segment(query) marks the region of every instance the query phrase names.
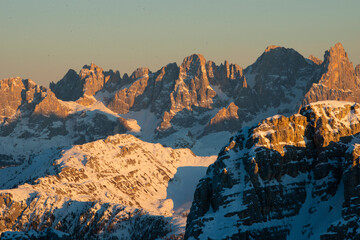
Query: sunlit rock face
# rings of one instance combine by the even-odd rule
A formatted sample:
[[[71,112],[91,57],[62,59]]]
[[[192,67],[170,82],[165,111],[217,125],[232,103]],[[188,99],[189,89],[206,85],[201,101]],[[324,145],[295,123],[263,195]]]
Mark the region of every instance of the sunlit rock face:
[[[348,58],[347,54],[344,49],[341,43],[337,43],[337,44],[325,52],[324,59],[323,63],[321,64],[322,68],[322,75],[319,81],[313,84],[309,91],[305,96],[303,103],[303,105],[313,102],[324,100],[335,100],[360,101],[360,79],[356,75],[356,71],[351,63]]]
[[[239,107],[237,106],[236,106],[232,101],[227,108],[223,108],[219,110],[215,116],[211,119],[209,125],[205,128],[205,133],[216,132],[222,130],[227,129],[230,131],[234,131],[235,129],[239,129],[239,123],[238,118],[239,120],[238,111]]]
[[[30,79],[12,78],[0,80],[0,125],[0,168],[19,164],[25,160],[29,155],[38,153],[45,149],[52,147],[62,147],[71,145],[75,143],[82,143],[106,137],[118,133],[124,133],[131,130],[126,120],[112,112],[101,103],[97,102],[95,98],[86,94],[75,102],[65,102],[57,98],[55,94],[49,89],[38,85]]]
[[[316,64],[318,65],[322,64],[323,61],[320,59],[312,55],[311,55],[307,58]]]
[[[144,140],[161,143],[173,147],[189,147],[201,154],[216,154],[220,147],[215,144],[217,140],[224,141],[240,128],[244,126],[249,126],[262,119],[278,113],[288,116],[297,111],[299,107],[313,101],[330,99],[341,100],[357,100],[358,83],[359,79],[356,75],[359,70],[354,70],[341,44],[337,44],[326,53],[324,63],[318,64],[303,57],[293,49],[269,45],[255,63],[244,69],[227,61],[219,65],[205,59],[201,54],[194,54],[185,58],[180,66],[175,63],[169,64],[152,73],[148,68],[139,68],[129,76],[125,73],[122,77],[118,71],[106,71],[94,64],[86,65],[77,73],[71,69],[60,82],[50,84],[51,90],[37,85],[30,80],[2,80],[1,94],[5,96],[0,103],[1,136],[21,139],[9,144],[0,145],[4,157],[0,159],[0,163],[14,160],[13,154],[21,151],[12,149],[12,145],[27,149],[25,152],[31,152],[34,147],[27,144],[30,140],[40,142],[42,146],[66,145],[91,141],[105,137],[111,134],[132,132]],[[206,144],[206,150],[200,141],[204,137],[213,139],[214,145]],[[25,156],[14,156],[19,163]],[[5,143],[9,139],[1,139]]]
[[[53,93],[49,90],[36,84],[31,79],[23,80],[19,78],[12,78],[0,80],[0,95],[2,96],[0,102],[0,122],[5,123],[9,123],[12,119],[16,118],[20,113],[21,115],[21,110],[26,111],[34,111],[37,105],[41,103],[41,107],[36,108],[34,114],[40,111],[44,111],[48,114],[52,114],[61,116],[65,116],[67,113],[67,109],[61,109],[56,101],[57,100]],[[56,105],[54,109],[50,109],[49,103]]]
[[[130,75],[120,76],[119,72],[105,71],[94,64],[83,67],[77,75],[72,69],[59,82],[50,84],[57,97],[63,100],[77,100],[79,104],[89,105],[88,96],[92,96],[112,111],[118,114],[129,116],[140,116],[142,112],[147,112],[153,119],[152,124],[147,126],[147,132],[153,135],[148,139],[164,139],[164,143],[174,146],[195,146],[198,139],[210,134],[227,131],[231,133],[242,126],[246,126],[277,113],[289,116],[301,107],[311,102],[328,99],[339,100],[356,100],[358,86],[354,71],[341,44],[337,44],[326,52],[324,62],[312,56],[306,59],[293,49],[276,46],[268,46],[262,55],[251,65],[244,69],[235,64],[231,64],[227,61],[219,65],[206,59],[200,54],[194,54],[184,58],[179,67],[176,63],[169,64],[154,73],[147,68],[139,68]],[[232,102],[237,108],[236,113],[232,107],[232,116],[219,118]],[[168,137],[177,135],[176,140],[168,142]],[[184,136],[185,133],[193,137]],[[141,122],[141,118],[136,121]]]
[[[206,175],[200,182],[195,193],[193,204],[187,222],[185,239],[205,239],[209,238],[220,239],[356,239],[360,237],[359,227],[360,207],[358,192],[360,185],[359,171],[360,115],[360,105],[356,103],[331,101],[325,101],[312,104],[302,108],[299,114],[288,117],[278,115],[264,120],[253,128],[244,128],[223,148],[214,164],[209,167]]]

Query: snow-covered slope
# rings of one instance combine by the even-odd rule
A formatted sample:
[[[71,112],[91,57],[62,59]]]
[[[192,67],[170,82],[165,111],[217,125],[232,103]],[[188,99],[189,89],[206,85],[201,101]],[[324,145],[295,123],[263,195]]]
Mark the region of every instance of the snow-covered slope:
[[[189,149],[177,149],[165,148],[159,144],[146,143],[130,135],[115,135],[102,140],[74,146],[69,149],[58,149],[48,150],[39,155],[31,157],[23,165],[0,169],[1,180],[0,203],[0,231],[26,231],[31,229],[40,230],[51,227],[77,237],[94,237],[97,233],[104,237],[117,236],[123,239],[135,236],[148,239],[167,235],[168,233],[181,234],[184,230],[186,215],[192,202],[193,192],[198,181],[205,173],[207,166],[214,161],[216,157],[197,157]],[[137,221],[151,222],[150,226],[131,226]]]
[[[288,118],[278,115],[266,119],[253,128],[244,128],[223,148],[214,164],[210,166],[205,177],[199,182],[187,222],[185,239],[332,239],[360,239],[360,202],[359,198],[360,180],[359,154],[360,138],[360,105],[356,103],[332,101],[322,101],[305,106],[299,113]]]

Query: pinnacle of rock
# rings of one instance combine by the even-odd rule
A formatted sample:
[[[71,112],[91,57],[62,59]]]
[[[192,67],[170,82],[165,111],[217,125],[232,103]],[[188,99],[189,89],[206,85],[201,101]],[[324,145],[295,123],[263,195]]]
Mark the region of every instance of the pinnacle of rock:
[[[355,79],[355,74],[354,69],[352,64],[349,60],[347,54],[344,49],[341,43],[338,43],[331,47],[330,50],[325,52],[324,58],[324,62],[327,73],[323,75],[320,81],[323,84],[329,87],[329,88],[342,89],[346,90],[349,89],[353,90],[359,88],[358,84]]]
[[[247,88],[248,86],[246,79],[246,77],[244,77],[244,80],[242,86],[243,88]]]

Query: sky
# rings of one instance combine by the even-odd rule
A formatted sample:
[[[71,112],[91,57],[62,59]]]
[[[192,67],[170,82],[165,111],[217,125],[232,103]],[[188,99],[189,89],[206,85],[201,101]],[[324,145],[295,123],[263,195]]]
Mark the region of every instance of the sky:
[[[341,42],[354,66],[360,63],[360,0],[304,0],[300,1],[290,0],[190,0],[145,0],[137,1],[105,0],[101,1],[89,0],[64,0],[60,1],[46,0],[0,0],[0,79],[19,76],[25,79],[29,78],[46,87],[52,81],[59,81],[70,68],[78,71],[86,64],[94,63],[106,70],[119,70],[121,74],[133,72],[137,67],[148,67],[152,71],[156,71],[169,63],[176,62],[180,64],[185,57],[195,53],[202,53],[207,60],[212,60],[219,64],[227,60],[244,68],[253,63],[262,53],[268,45],[277,45],[295,49],[306,58],[311,54],[323,60],[323,53],[336,43]]]

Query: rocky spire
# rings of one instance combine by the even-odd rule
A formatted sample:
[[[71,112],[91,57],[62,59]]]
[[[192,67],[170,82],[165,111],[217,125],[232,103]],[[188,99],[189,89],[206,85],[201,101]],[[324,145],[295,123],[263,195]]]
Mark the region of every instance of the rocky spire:
[[[78,99],[82,96],[83,92],[83,84],[80,77],[76,72],[75,70],[71,69],[70,69],[61,80],[56,83],[52,82],[50,84],[50,88],[55,94],[59,99],[66,101],[73,101]]]
[[[360,99],[360,80],[356,77],[354,68],[352,63],[349,61],[348,56],[341,43],[337,43],[327,51],[325,52],[324,57],[324,61],[321,65],[322,71],[319,82],[312,85],[310,89],[306,94],[303,101],[302,106],[313,102],[325,100],[339,100],[354,101],[358,102]]]
[[[357,89],[360,87],[359,81],[356,81],[355,76],[354,68],[351,62],[349,61],[348,56],[343,47],[341,43],[337,43],[327,51],[325,52],[323,65],[325,72],[322,77],[319,83],[327,86],[332,89],[341,89],[345,90],[350,89],[350,90]]]
[[[247,83],[245,75],[244,78],[242,86],[244,88],[248,88],[248,84]]]

